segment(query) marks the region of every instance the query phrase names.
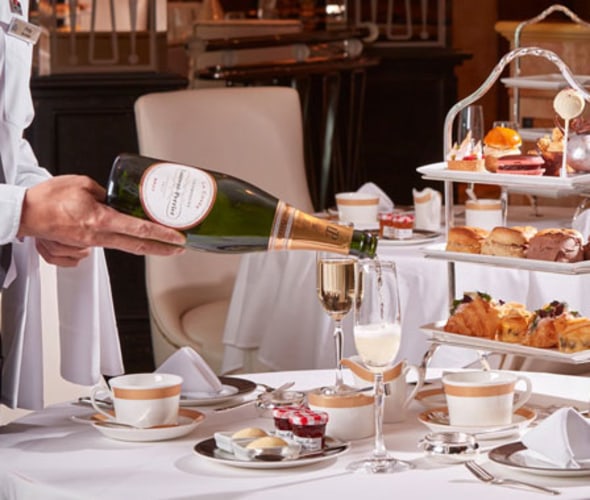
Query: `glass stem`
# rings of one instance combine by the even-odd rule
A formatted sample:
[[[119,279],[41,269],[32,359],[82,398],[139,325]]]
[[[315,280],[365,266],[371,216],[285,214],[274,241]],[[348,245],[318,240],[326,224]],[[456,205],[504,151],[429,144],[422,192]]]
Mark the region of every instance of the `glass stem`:
[[[341,320],[335,320],[334,338],[335,342],[336,366],[336,388],[342,387],[343,383],[342,366],[341,364],[343,352],[343,333],[342,324]]]
[[[379,459],[387,457],[387,452],[384,441],[383,434],[383,420],[384,398],[384,389],[383,374],[380,372],[375,373],[374,382],[375,386],[374,393],[374,410],[375,432],[375,440],[374,444],[373,457]]]

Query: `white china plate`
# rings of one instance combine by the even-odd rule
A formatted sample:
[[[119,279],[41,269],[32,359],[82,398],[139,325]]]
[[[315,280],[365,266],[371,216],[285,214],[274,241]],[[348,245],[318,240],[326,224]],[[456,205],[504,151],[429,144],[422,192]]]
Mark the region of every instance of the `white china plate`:
[[[573,275],[590,273],[590,260],[586,260],[574,263],[556,262],[514,257],[497,256],[448,251],[445,249],[446,243],[429,245],[422,250],[426,257],[449,261],[473,263],[527,270]]]
[[[146,442],[168,440],[186,435],[193,431],[205,418],[204,414],[195,410],[179,409],[178,425],[172,426],[166,426],[143,429],[139,429],[119,427],[111,427],[100,425],[100,423],[92,423],[93,427],[107,437],[117,440],[135,442]],[[102,415],[97,414],[92,417],[97,420],[106,420]]]
[[[204,393],[200,394],[181,394],[180,406],[184,407],[193,406],[204,406],[211,405],[228,401],[234,398],[248,394],[254,391],[257,387],[256,383],[245,379],[234,377],[225,377],[223,376],[218,378],[224,386],[221,392],[213,395]]]
[[[494,426],[454,426],[449,424],[448,417],[448,408],[445,406],[427,410],[418,415],[418,420],[434,432],[462,432],[470,434],[475,434],[478,439],[497,439],[512,435],[520,432],[530,424],[536,417],[536,412],[530,408],[524,407],[517,410],[513,415],[513,423]]]
[[[448,169],[445,162],[439,162],[418,167],[417,170],[425,180],[432,180],[475,183],[505,186],[511,191],[541,195],[554,198],[579,193],[590,193],[590,174],[571,174],[566,177],[505,174],[500,174],[489,172],[476,172],[452,170]]]
[[[385,238],[380,237],[378,245],[383,246],[407,246],[425,244],[430,243],[434,240],[442,236],[442,232],[430,231],[426,230],[414,229],[412,237],[407,239],[400,240]]]
[[[532,452],[521,442],[514,442],[496,447],[489,452],[489,457],[491,461],[508,467],[515,470],[548,476],[586,476],[590,475],[590,462],[584,462],[580,464],[581,468],[561,468],[556,466],[541,459]]]
[[[528,89],[549,90],[560,90],[569,86],[562,74],[558,73],[551,73],[549,74],[534,75],[502,78],[501,82],[507,87]],[[579,85],[584,86],[590,85],[590,76],[584,75],[573,75],[574,79]]]
[[[195,454],[209,461],[240,468],[257,469],[279,469],[305,466],[324,461],[333,459],[340,456],[348,451],[350,447],[348,444],[342,449],[326,452],[322,455],[305,458],[277,461],[249,460],[243,460],[238,458],[233,454],[217,448],[214,437],[199,442],[195,445],[193,450]],[[332,438],[326,437],[326,441],[329,445]]]
[[[577,364],[590,361],[590,349],[572,353],[567,353],[561,352],[556,348],[541,348],[477,337],[447,332],[444,331],[445,320],[425,325],[420,327],[422,331],[430,336],[430,340],[443,344],[472,348],[487,351],[520,355],[546,359]]]

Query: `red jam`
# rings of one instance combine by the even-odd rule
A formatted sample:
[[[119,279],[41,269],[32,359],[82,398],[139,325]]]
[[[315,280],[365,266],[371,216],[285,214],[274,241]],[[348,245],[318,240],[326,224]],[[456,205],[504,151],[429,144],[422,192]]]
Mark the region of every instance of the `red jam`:
[[[315,451],[320,450],[324,447],[325,431],[328,420],[328,413],[324,412],[316,412],[309,410],[302,410],[300,411],[292,412],[289,417],[293,435],[293,440],[301,444],[302,448],[307,451]]]
[[[414,215],[401,213],[402,214],[393,214],[392,218],[393,238],[401,240],[402,239],[410,239],[413,235]]]
[[[291,438],[292,436],[292,426],[289,418],[292,413],[301,410],[301,407],[295,406],[286,406],[273,409],[272,416],[273,414],[274,423],[277,436]]]
[[[378,214],[379,224],[379,237],[393,239],[394,235],[393,234],[393,212],[383,212]]]

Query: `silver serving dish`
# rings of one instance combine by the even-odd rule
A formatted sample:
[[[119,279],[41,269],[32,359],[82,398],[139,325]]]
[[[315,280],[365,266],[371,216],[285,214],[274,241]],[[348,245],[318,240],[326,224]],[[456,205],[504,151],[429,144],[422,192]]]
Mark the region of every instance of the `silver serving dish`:
[[[427,456],[446,462],[453,462],[470,460],[479,453],[479,445],[473,435],[461,432],[438,432],[436,433],[430,433],[425,436],[419,441],[418,446],[422,448]]]

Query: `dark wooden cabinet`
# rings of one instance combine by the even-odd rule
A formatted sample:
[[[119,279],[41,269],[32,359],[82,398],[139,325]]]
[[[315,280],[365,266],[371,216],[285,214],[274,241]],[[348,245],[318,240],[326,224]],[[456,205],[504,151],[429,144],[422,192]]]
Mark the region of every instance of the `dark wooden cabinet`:
[[[105,187],[113,160],[120,152],[137,152],[138,148],[133,107],[136,99],[143,94],[185,88],[188,80],[178,75],[154,73],[117,73],[113,74],[87,74],[55,75],[31,78],[31,86],[36,115],[34,121],[26,134],[41,164],[54,174],[86,174]],[[149,371],[154,369],[151,345],[149,318],[145,286],[143,258],[107,249],[106,254],[126,370],[130,372]]]
[[[417,49],[371,47],[366,50],[367,54],[379,57],[381,61],[379,65],[368,70],[361,143],[360,167],[364,179],[376,183],[389,195],[396,204],[412,204],[412,188],[432,187],[441,190],[440,183],[428,183],[415,171],[418,166],[443,160],[443,126],[447,111],[457,102],[457,81],[454,71],[455,67],[470,57],[470,55],[443,48]]]

